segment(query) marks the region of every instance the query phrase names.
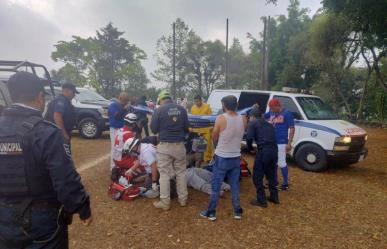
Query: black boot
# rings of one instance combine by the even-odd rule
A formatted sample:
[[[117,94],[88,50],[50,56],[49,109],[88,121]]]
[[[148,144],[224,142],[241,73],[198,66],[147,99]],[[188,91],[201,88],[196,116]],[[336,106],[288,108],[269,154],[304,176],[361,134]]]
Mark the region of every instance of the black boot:
[[[273,203],[276,204],[280,204],[279,199],[278,197],[273,197],[271,196],[267,198],[268,201]]]
[[[250,204],[254,206],[258,206],[263,208],[267,208],[268,206],[267,202],[261,202],[255,199],[253,200],[252,201],[251,199]]]

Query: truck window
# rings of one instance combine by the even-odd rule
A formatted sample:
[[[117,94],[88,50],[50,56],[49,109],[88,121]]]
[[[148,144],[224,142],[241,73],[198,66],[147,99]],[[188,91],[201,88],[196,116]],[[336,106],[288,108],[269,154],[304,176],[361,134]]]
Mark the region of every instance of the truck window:
[[[261,112],[264,113],[266,110],[267,103],[270,96],[269,94],[263,93],[246,92],[242,92],[240,96],[238,104],[239,104],[238,108],[239,110],[253,106],[254,104],[258,104],[260,107]]]
[[[303,119],[301,114],[298,108],[294,102],[290,97],[281,96],[277,96],[272,97],[279,100],[284,108],[292,112],[294,117],[294,118],[299,120]]]
[[[7,105],[6,100],[4,95],[2,86],[0,85],[0,114],[1,114],[3,110]],[[2,83],[0,82],[1,85]]]

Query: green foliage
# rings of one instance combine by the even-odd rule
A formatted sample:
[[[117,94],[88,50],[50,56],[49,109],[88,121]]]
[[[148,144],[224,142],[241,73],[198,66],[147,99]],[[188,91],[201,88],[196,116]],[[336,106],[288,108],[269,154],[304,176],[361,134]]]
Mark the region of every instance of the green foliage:
[[[182,19],[178,18],[175,22],[176,32],[176,93],[177,97],[182,96],[191,91],[206,96],[217,86],[221,85],[223,81],[223,74],[224,56],[225,46],[219,41],[204,41],[191,29],[186,25]],[[173,91],[172,87],[173,79],[172,69],[173,61],[173,33],[166,36],[162,36],[157,43],[157,51],[156,55],[158,67],[151,75],[158,81],[166,82],[169,88]]]
[[[186,87],[189,83],[187,72],[185,69],[186,64],[185,49],[186,43],[189,37],[194,35],[194,32],[186,25],[182,19],[178,18],[175,22],[176,38],[176,62],[176,87],[178,96],[183,96]],[[156,57],[158,68],[152,73],[152,77],[158,81],[166,82],[169,88],[172,90],[173,75],[173,71],[172,67],[173,63],[173,32],[166,36],[162,36],[157,42],[156,48],[157,50],[155,57]],[[171,31],[172,29],[173,23],[171,26]]]
[[[73,40],[69,41],[59,41],[55,46],[56,50],[52,52],[51,58],[55,61],[61,61],[67,64],[58,71],[58,78],[63,79],[68,79],[79,85],[84,85],[89,84],[96,88],[109,98],[117,95],[120,91],[125,90],[133,91],[133,93],[138,93],[140,89],[145,89],[148,82],[145,71],[141,64],[141,60],[146,59],[146,53],[122,37],[124,32],[119,31],[111,23],[97,31],[95,37],[84,38],[73,36]]]
[[[363,35],[362,39],[367,47],[372,46],[380,48],[387,46],[387,1],[383,0],[345,0],[347,1],[339,0],[322,0],[324,8],[336,15],[343,15],[353,23],[353,31],[362,33]]]
[[[58,70],[52,70],[51,73],[51,78],[62,83],[63,82],[71,82],[76,85],[79,86],[84,86],[87,82],[87,78],[83,75],[81,71],[79,70],[74,66],[68,63],[66,63],[63,67]]]

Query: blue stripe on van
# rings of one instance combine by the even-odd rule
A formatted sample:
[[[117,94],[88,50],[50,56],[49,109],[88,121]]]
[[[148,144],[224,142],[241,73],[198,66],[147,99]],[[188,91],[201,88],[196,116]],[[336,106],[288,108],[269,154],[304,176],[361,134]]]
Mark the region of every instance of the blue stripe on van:
[[[320,125],[312,123],[304,122],[306,121],[295,120],[295,125],[303,127],[305,127],[309,128],[323,131],[335,134],[339,136],[341,136],[341,134],[336,130],[329,128],[325,126]]]

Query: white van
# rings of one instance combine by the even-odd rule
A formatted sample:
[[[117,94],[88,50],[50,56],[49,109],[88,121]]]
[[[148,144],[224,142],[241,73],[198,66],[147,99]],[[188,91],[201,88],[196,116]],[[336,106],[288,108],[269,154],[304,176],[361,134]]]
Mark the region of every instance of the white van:
[[[291,157],[295,159],[296,163],[304,169],[310,171],[322,171],[328,167],[328,162],[338,161],[343,163],[350,164],[356,163],[363,160],[367,155],[367,150],[365,147],[367,136],[366,131],[359,127],[346,121],[339,119],[337,115],[330,106],[325,103],[317,96],[302,94],[271,91],[247,90],[214,90],[210,95],[207,102],[211,107],[214,114],[218,114],[222,112],[221,100],[223,96],[232,95],[237,97],[239,105],[239,110],[250,107],[254,104],[258,103],[264,113],[269,111],[267,103],[270,99],[275,98],[281,101],[283,107],[293,113],[295,120],[295,134],[292,146],[294,147],[289,153]]]

